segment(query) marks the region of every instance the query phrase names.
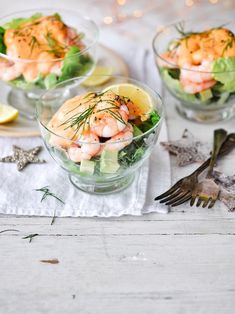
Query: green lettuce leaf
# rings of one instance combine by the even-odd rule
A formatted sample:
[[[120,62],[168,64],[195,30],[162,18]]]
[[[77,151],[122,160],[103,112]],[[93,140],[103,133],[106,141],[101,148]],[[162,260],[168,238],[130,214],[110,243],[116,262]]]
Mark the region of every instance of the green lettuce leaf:
[[[55,86],[57,82],[57,78],[56,74],[52,73],[51,73],[47,75],[44,80],[44,84],[47,90],[48,89],[49,89]]]
[[[41,13],[37,13],[28,18],[17,18],[12,20],[4,25],[4,28],[7,29],[16,29],[20,27],[22,23],[31,22],[32,22],[37,19],[42,17],[42,14]]]
[[[61,75],[59,78],[59,82],[85,74],[91,67],[93,63],[93,62],[89,55],[81,55],[79,54],[80,50],[79,48],[75,46],[71,46],[65,56],[63,61],[63,65],[61,71]]]
[[[149,117],[149,119],[140,124],[138,127],[142,132],[146,132],[152,128],[153,126],[157,124],[160,119],[160,118],[159,114],[155,111],[152,111]]]
[[[25,81],[26,80],[22,77],[24,76],[20,76],[20,77],[13,80],[9,81],[9,83],[17,88],[25,90],[29,90],[35,88],[35,87],[34,83]]]
[[[6,52],[6,47],[4,41],[4,36],[5,30],[4,28],[0,26],[0,53],[5,54]]]
[[[174,93],[177,97],[186,101],[192,102],[194,103],[199,101],[195,95],[189,94],[185,92],[184,91],[181,85],[179,80],[172,77],[168,71],[171,71],[171,69],[169,69],[163,68],[161,71],[162,76],[165,83],[168,86],[169,90],[173,91]]]
[[[212,63],[212,70],[214,79],[219,82],[223,84],[224,85],[220,86],[220,91],[235,92],[235,57],[227,57],[225,58],[220,58],[216,60]]]

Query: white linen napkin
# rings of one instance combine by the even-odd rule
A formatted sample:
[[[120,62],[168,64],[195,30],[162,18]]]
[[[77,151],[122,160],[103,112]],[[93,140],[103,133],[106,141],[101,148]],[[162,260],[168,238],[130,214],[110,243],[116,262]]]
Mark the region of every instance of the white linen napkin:
[[[47,152],[45,147],[39,156],[48,162],[44,164],[32,164],[27,166],[22,172],[18,172],[15,164],[0,163],[0,213],[4,214],[27,215],[52,216],[55,214],[59,217],[93,216],[106,217],[126,215],[140,215],[144,213],[155,212],[167,212],[167,207],[158,203],[160,202],[154,202],[154,197],[166,190],[171,185],[170,157],[167,152],[157,144],[150,158],[136,174],[136,178],[130,187],[123,191],[109,195],[102,196],[87,194],[79,190],[72,185],[69,180],[66,172],[57,165]],[[131,77],[144,81],[147,84],[159,91],[160,89],[159,79],[157,74],[152,55],[148,49],[136,49],[136,45],[123,39],[126,49],[123,55],[130,67]],[[25,149],[29,149],[39,145],[43,145],[41,138],[0,138],[0,157],[6,156],[12,154],[12,145],[15,144]],[[42,202],[40,202],[43,193],[33,190],[46,186],[50,186],[50,190],[64,201],[65,206],[52,197],[49,197]],[[158,142],[163,141],[167,141],[167,131],[166,124],[163,123],[162,128]],[[121,53],[120,45],[118,45],[120,38],[113,36],[109,44]]]
[[[72,185],[69,180],[66,172],[58,166],[50,156],[45,147],[38,156],[47,161],[45,164],[30,164],[21,172],[17,171],[15,163],[0,163],[1,174],[0,179],[0,213],[5,214],[46,216],[52,216],[55,214],[60,217],[73,216],[71,217],[82,216],[92,217],[93,216],[106,217],[126,215],[140,215],[144,213],[155,211],[160,211],[165,208],[158,203],[154,204],[153,198],[170,186],[170,175],[169,158],[168,153],[157,144],[150,159],[137,173],[134,181],[131,186],[124,191],[108,195],[93,195],[85,193],[79,190]],[[29,149],[39,145],[43,145],[41,138],[0,138],[0,156],[12,155],[12,145],[15,144],[25,149]],[[64,201],[65,205],[61,204],[59,201],[52,197],[48,197],[42,202],[40,202],[43,193],[34,190],[45,186],[49,186],[51,191]],[[161,141],[166,141],[166,128],[164,124],[160,136]]]

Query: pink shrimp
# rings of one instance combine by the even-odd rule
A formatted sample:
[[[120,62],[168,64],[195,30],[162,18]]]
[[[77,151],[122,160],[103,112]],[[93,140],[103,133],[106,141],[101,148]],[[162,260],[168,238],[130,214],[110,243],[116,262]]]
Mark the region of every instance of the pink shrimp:
[[[112,151],[118,150],[118,151],[122,149],[126,146],[130,144],[132,142],[133,134],[133,126],[132,128],[131,124],[128,124],[125,129],[121,132],[120,132],[107,141],[105,145],[105,149]]]
[[[177,66],[178,58],[177,53],[176,55],[176,50],[171,50],[173,51],[168,51],[164,53],[161,54],[161,58],[159,57],[157,58],[157,62],[160,67],[171,68],[175,68]]]
[[[195,94],[207,89],[210,88],[216,84],[216,81],[212,80],[208,81],[205,81],[201,83],[197,83],[187,80],[181,80],[181,83],[184,91],[189,94]]]
[[[52,67],[51,68],[50,73],[53,73],[59,76],[61,75],[62,62],[60,61],[56,61],[58,62],[54,62]]]
[[[20,76],[21,75],[21,71],[20,70],[16,65],[16,64],[8,62],[1,62],[0,65],[0,79],[4,81],[8,81],[13,80]]]
[[[74,45],[78,46],[81,50],[82,49],[85,47],[84,45],[81,41],[81,36],[82,38],[81,34],[78,33],[77,30],[71,27],[68,27],[67,30],[67,37],[65,41],[68,45]]]
[[[73,144],[69,147],[67,152],[70,159],[75,162],[81,162],[81,160],[88,160],[90,159],[98,153],[100,149],[100,145],[98,136],[93,133],[89,131],[88,131],[82,134],[79,139],[78,144]]]
[[[186,93],[193,94],[198,93],[209,88],[210,88],[216,84],[216,81],[213,79],[211,71],[211,62],[204,60],[201,65],[193,65],[185,64],[183,68],[182,70],[181,68],[180,81],[181,83],[183,88]]]
[[[109,102],[104,100],[104,101],[97,105],[97,107],[96,111],[92,116],[90,120],[90,123],[91,129],[94,133],[100,137],[111,137],[115,135],[124,130],[128,121],[129,116],[129,112],[128,108],[125,104],[121,104],[119,108],[112,110],[111,108],[109,112],[110,105],[111,106]],[[108,109],[107,111],[104,109]]]
[[[212,81],[213,79],[211,71],[211,63],[205,60],[204,60],[201,65],[196,65],[184,64],[184,65],[181,70],[180,76],[180,80],[183,81],[190,81],[194,83],[203,83],[208,81]]]

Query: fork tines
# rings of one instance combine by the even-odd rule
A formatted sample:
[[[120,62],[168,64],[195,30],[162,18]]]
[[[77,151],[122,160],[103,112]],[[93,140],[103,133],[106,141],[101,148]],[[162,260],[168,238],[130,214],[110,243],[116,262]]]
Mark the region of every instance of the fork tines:
[[[191,192],[188,190],[182,189],[181,184],[182,180],[180,180],[167,191],[160,195],[155,198],[155,200],[160,200],[160,203],[164,203],[165,205],[169,205],[173,207],[182,204],[187,201],[191,198]]]

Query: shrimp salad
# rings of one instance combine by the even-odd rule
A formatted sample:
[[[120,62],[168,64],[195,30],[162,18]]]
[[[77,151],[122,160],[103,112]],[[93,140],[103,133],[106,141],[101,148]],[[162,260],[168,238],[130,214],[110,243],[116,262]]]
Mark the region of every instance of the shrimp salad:
[[[157,61],[163,79],[169,89],[176,97],[189,103],[210,105],[211,104],[222,105],[230,99],[235,96],[235,36],[232,31],[224,27],[213,28],[200,33],[190,32],[185,32],[183,28],[183,24],[179,24],[176,28],[181,37],[174,40],[169,43],[167,51],[161,54]]]
[[[38,13],[28,18],[18,18],[11,21],[0,27],[0,79],[22,89],[47,89],[62,81],[85,74],[92,68],[93,62],[92,58],[87,52],[82,54],[80,52],[86,48],[82,40],[86,34],[77,32],[74,28],[67,26],[62,20],[61,16],[57,13],[48,17]]]
[[[121,173],[131,166],[137,165],[137,163],[147,155],[148,148],[155,139],[155,127],[160,119],[160,117],[156,110],[152,110],[145,118],[138,116],[138,110],[133,110],[135,106],[138,107],[131,99],[116,94],[109,89],[100,93],[92,92],[76,96],[66,101],[54,115],[47,125],[49,132],[47,144],[53,155],[57,155],[60,160],[63,160],[63,166],[70,171],[80,175],[95,176],[116,175]]]

